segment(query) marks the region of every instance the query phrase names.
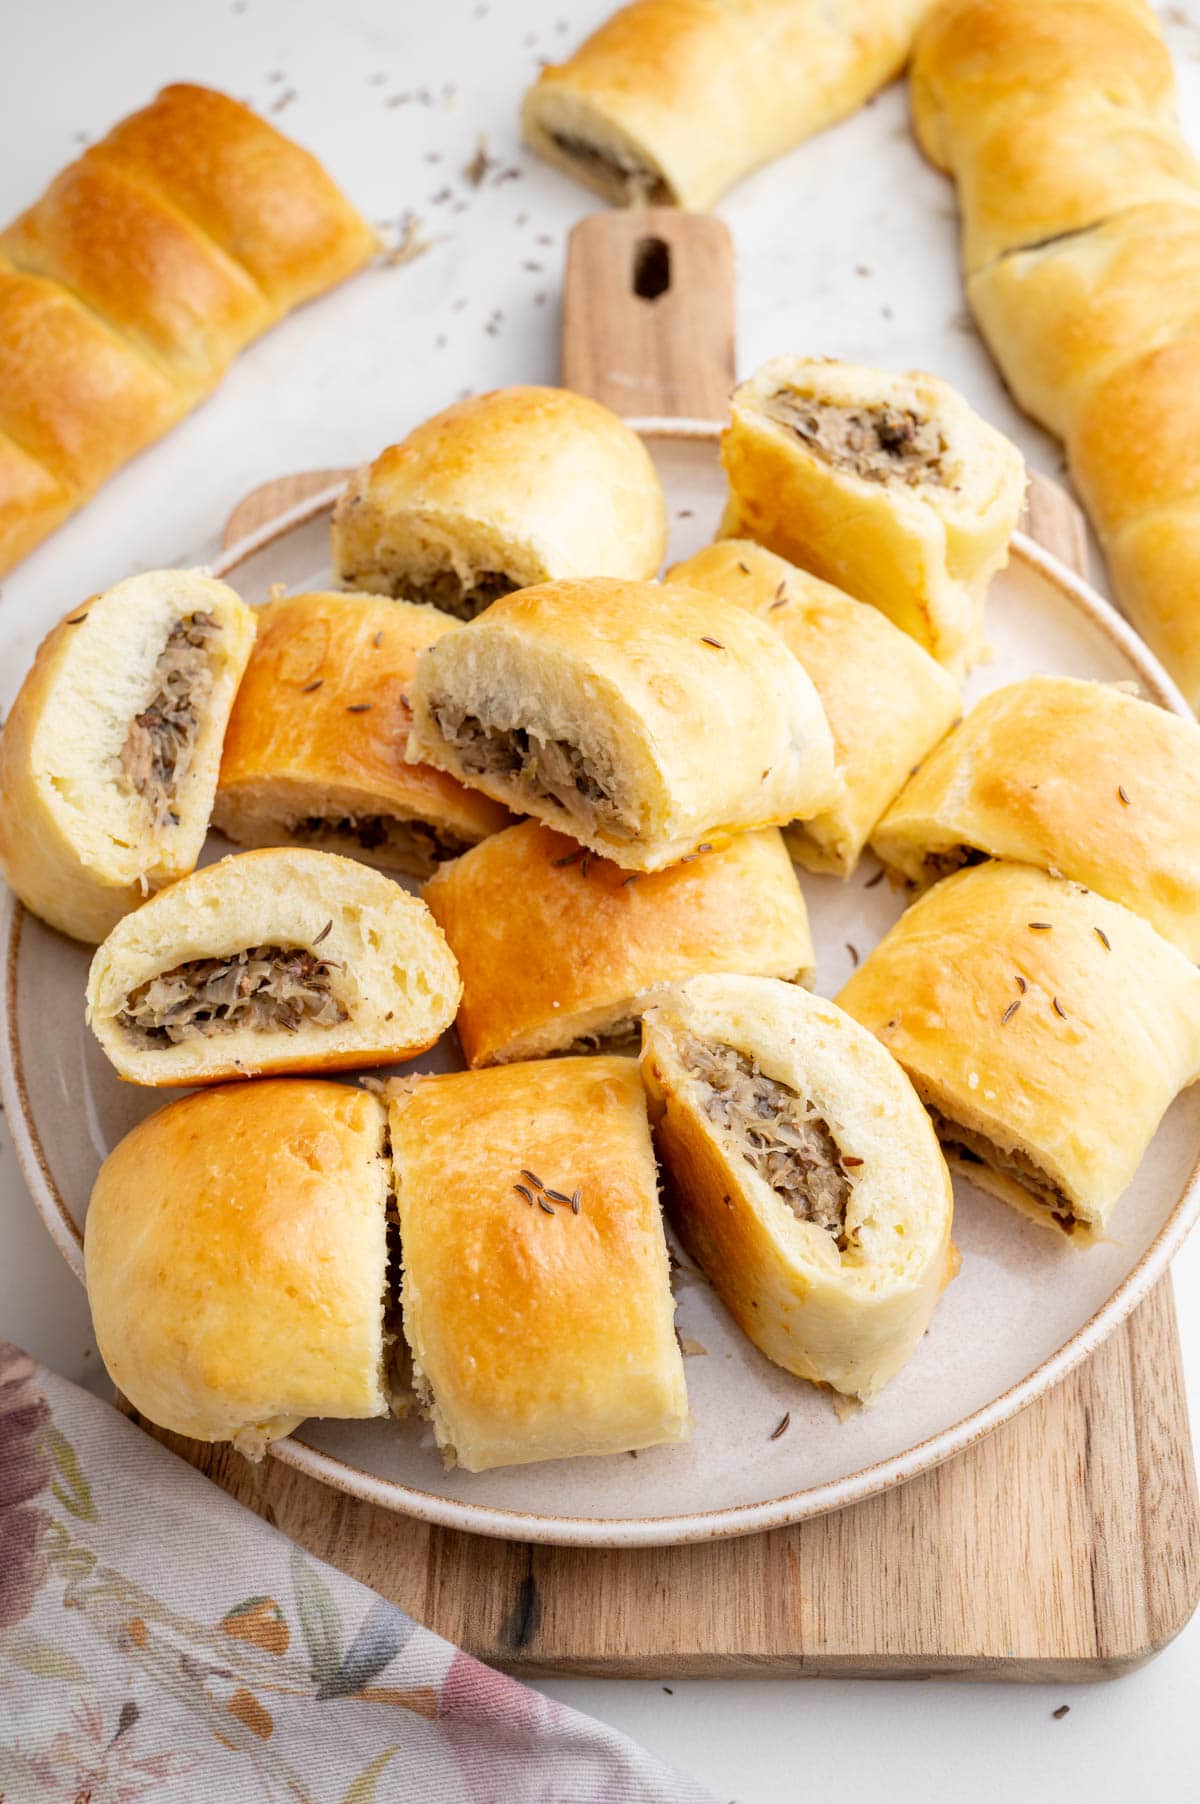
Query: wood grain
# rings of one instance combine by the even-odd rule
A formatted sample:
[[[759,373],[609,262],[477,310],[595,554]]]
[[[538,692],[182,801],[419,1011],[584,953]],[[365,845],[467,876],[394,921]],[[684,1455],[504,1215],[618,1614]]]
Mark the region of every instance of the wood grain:
[[[690,1547],[615,1553],[506,1544],[427,1527],[339,1494],[271,1459],[255,1468],[227,1448],[210,1448],[149,1430],[290,1537],[396,1602],[436,1631],[495,1664],[524,1675],[697,1676],[936,1676],[1069,1681],[1113,1676],[1141,1664],[1179,1632],[1200,1597],[1200,1515],[1171,1289],[1165,1279],[1091,1360],[1019,1417],[936,1471],[844,1511],[772,1534]],[[1078,510],[1057,484],[1033,479],[1028,525],[1058,555],[1080,568],[1086,547]],[[324,470],[272,484],[248,498],[235,517],[238,537],[337,478]]]

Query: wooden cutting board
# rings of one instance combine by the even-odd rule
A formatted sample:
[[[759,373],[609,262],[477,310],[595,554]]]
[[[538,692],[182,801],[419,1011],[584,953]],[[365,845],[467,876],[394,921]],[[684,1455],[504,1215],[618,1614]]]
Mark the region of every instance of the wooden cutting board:
[[[593,1674],[627,1677],[832,1676],[951,1676],[1059,1681],[1113,1676],[1145,1662],[1180,1630],[1200,1598],[1200,1516],[1172,1293],[1165,1279],[1091,1360],[1023,1414],[936,1471],[844,1511],[767,1535],[679,1548],[595,1552],[498,1542],[425,1526],[332,1491],[270,1458],[255,1468],[227,1448],[210,1448],[152,1431],[219,1484],[310,1550],[388,1597],[435,1630],[483,1659],[525,1676]],[[733,366],[732,250],[720,222],[665,211],[598,215],[575,229],[568,262],[564,314],[564,379],[627,414],[711,418],[723,412]],[[1075,569],[1086,568],[1086,540],[1080,511],[1055,483],[1034,479],[1026,529]],[[245,500],[229,521],[227,543],[273,518],[337,476],[326,470],[270,484]]]

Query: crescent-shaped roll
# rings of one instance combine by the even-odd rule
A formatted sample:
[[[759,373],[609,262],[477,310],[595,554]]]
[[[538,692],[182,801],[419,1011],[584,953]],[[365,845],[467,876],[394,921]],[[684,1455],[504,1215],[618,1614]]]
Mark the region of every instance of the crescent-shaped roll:
[[[680,586],[597,580],[546,584],[499,599],[473,624],[446,636],[418,657],[408,757],[440,768],[519,812],[533,815],[629,870],[656,871],[745,830],[807,818],[829,804],[837,789],[832,738],[817,693],[801,666],[766,625],[739,607]]]
[[[1106,684],[1040,675],[996,690],[984,697],[913,775],[872,835],[872,848],[890,870],[919,889],[987,855],[1030,864],[1075,880],[1138,913],[1194,961],[1200,961],[1200,725]]]
[[[830,806],[805,822],[790,823],[783,831],[789,852],[805,869],[849,877],[871,832],[912,771],[953,724],[962,709],[958,685],[918,644],[877,611],[746,539],[726,539],[708,547],[668,571],[666,579],[719,595],[764,618],[805,668],[821,700],[833,737],[840,792]]]
[[[401,1304],[416,1393],[446,1460],[470,1471],[579,1455],[609,1454],[688,1439],[690,1423],[644,1094],[636,1060],[604,1056],[526,1063],[393,1084],[390,1123],[403,1260]]]
[[[922,146],[960,187],[968,301],[1017,401],[1066,442],[1068,467],[1095,525],[1119,600],[1195,707],[1200,705],[1200,614],[1194,604],[1200,570],[1200,170],[1178,129],[1172,62],[1152,7],[1134,0],[988,0],[940,0],[920,35],[912,71],[913,112]]]
[[[315,159],[252,109],[212,89],[180,82],[163,89],[151,104],[125,119],[53,181],[43,196],[0,234],[0,574],[36,545],[134,454],[159,436],[215,388],[236,354],[294,307],[352,274],[376,252],[377,238]]]
[[[327,1070],[408,1059],[431,1046],[451,1024],[461,993],[458,970],[444,937],[424,903],[384,876],[334,854],[299,849],[252,851],[228,857],[183,879],[119,922],[93,958],[87,989],[87,1020],[116,1071],[128,1081],[155,1086],[208,1083],[264,1073]]]
[[[958,1267],[951,1236],[953,1201],[950,1179],[928,1118],[903,1071],[870,1035],[833,1004],[770,978],[702,976],[664,991],[644,1015],[642,1065],[658,1149],[671,1178],[670,1208],[682,1238],[748,1337],[773,1361],[799,1376],[868,1402],[908,1359],[926,1331],[937,1297]]]
[[[110,1376],[138,1411],[163,1428],[205,1442],[230,1440],[253,1459],[308,1417],[369,1418],[389,1413],[384,1304],[388,1284],[386,1213],[391,1182],[385,1105],[363,1090],[321,1081],[278,1080],[197,1093],[165,1106],[135,1126],[105,1159],[92,1192],[85,1227],[86,1282],[96,1337]]]
[[[494,836],[438,872],[422,893],[457,959],[464,983],[456,1030],[469,1066],[479,1066],[595,1049],[630,1040],[647,993],[654,985],[707,971],[734,970],[810,982],[815,963],[805,901],[779,831],[770,828],[740,835],[726,845],[656,873],[631,877],[608,860],[593,857],[564,836],[532,820]]]
[[[321,592],[279,598],[257,609],[258,634],[226,731],[213,824],[232,841],[247,847],[306,845],[339,852],[378,868],[422,878],[509,821],[501,806],[430,767],[407,763],[404,753],[410,718],[408,693],[419,651],[455,627],[451,617],[434,608],[386,599]]]
[[[29,909],[66,934],[94,944],[149,893],[193,870],[208,830],[226,722],[254,639],[255,616],[228,586],[193,572],[166,570],[128,578],[74,610],[44,639],[0,735],[0,873]]]
[[[731,488],[722,534],[749,538],[876,607],[957,675],[981,654],[983,601],[990,578],[1005,562],[1023,502],[1026,472],[1018,449],[976,415],[950,385],[923,373],[891,374],[828,359],[783,356],[772,359],[734,391],[731,422],[722,435],[721,456]]]
[[[951,1166],[1032,1219],[1085,1245],[1103,1233],[1171,1101],[1200,1075],[1200,973],[1181,952],[1131,911],[1069,881],[1017,864],[990,862],[941,881],[907,912],[857,969],[837,999],[845,1010],[873,1031],[904,1067],[931,1113]]]
[[[589,397],[554,387],[513,387],[466,399],[435,415],[354,475],[335,507],[332,528],[333,571],[342,586],[431,603],[462,619],[470,619],[502,594],[550,579],[601,576],[642,579],[656,574],[666,549],[666,506],[659,477],[643,441],[610,410]]]
[[[523,100],[522,125],[526,140],[541,156],[611,201],[629,204],[671,204],[702,211],[751,170],[852,111],[900,71],[928,0],[841,0],[833,7],[820,0],[634,0],[603,23],[564,64],[546,66]]]

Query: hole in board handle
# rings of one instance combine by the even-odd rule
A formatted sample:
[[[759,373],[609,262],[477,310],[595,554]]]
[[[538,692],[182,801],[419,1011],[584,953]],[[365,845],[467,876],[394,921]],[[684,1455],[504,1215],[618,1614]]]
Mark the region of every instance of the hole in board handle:
[[[671,289],[671,247],[664,239],[657,237],[646,237],[637,241],[634,248],[632,276],[633,292],[641,299],[652,302]]]

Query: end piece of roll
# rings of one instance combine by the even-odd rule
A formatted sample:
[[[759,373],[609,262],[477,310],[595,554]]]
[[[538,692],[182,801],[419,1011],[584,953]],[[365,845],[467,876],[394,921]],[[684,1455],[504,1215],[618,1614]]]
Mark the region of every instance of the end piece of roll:
[[[461,619],[471,619],[505,593],[556,578],[602,576],[642,579],[656,574],[666,547],[666,504],[657,471],[643,442],[618,416],[592,398],[554,387],[513,387],[469,398],[435,415],[354,475],[336,506],[331,529],[334,573],[343,586],[432,604]]]
[[[1023,502],[1026,472],[1018,449],[975,414],[951,386],[919,371],[898,375],[823,358],[776,356],[734,391],[731,423],[723,433],[721,454],[731,487],[723,533],[749,537],[884,613],[956,675],[970,667],[981,654],[983,599],[991,577],[1004,565]]]
[[[912,1355],[958,1262],[951,1238],[953,1200],[949,1176],[925,1111],[903,1071],[870,1034],[832,1003],[767,978],[707,975],[661,992],[644,1015],[642,1062],[657,1145],[671,1179],[669,1206],[681,1236],[746,1334],[768,1357],[796,1375],[869,1401]]]
[[[85,1229],[86,1280],[97,1340],[111,1378],[139,1412],[161,1427],[204,1442],[230,1440],[253,1459],[308,1417],[368,1418],[388,1413],[384,1304],[387,1288],[387,1207],[392,1175],[386,1157],[386,1111],[378,1097],[333,1083],[282,1080],[195,1094],[162,1108],[135,1127],[106,1158],[92,1192]]]
[[[208,830],[225,728],[255,634],[255,616],[228,586],[194,572],[161,570],[126,579],[74,609],[44,640],[0,736],[0,873],[28,908],[55,927],[81,941],[96,943],[145,896],[193,870]]]
[[[457,968],[444,936],[424,903],[387,878],[353,861],[317,851],[265,850],[231,856],[184,879],[120,922],[94,956],[87,988],[88,1021],[121,1078],[152,1086],[211,1083],[264,1073],[327,1070],[407,1059],[430,1047],[452,1023],[462,993]]]

